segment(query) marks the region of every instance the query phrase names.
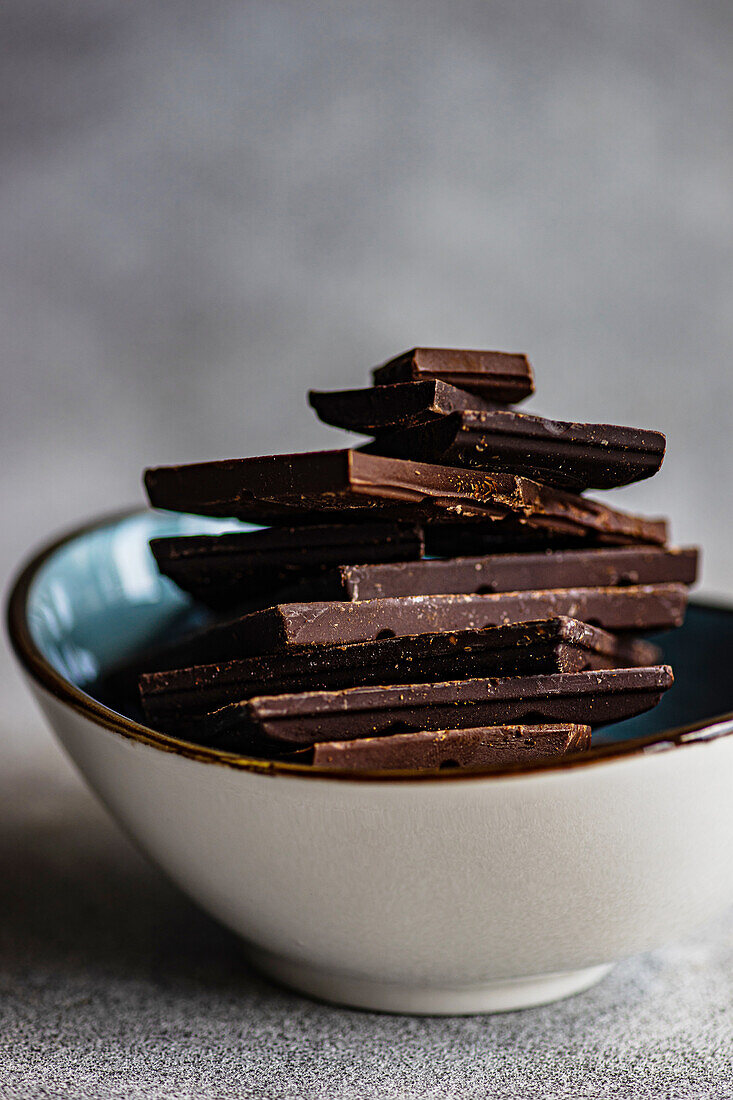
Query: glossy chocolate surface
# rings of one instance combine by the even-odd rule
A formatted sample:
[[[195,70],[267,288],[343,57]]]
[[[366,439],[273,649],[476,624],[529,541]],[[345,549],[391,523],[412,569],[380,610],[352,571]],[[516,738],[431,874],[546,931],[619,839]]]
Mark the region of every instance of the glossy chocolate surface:
[[[227,742],[253,747],[267,743],[284,746],[307,746],[321,741],[350,740],[393,733],[506,724],[572,723],[595,727],[634,716],[656,705],[673,682],[672,670],[667,665],[647,668],[603,670],[529,677],[485,678],[429,684],[357,687],[339,691],[309,692],[258,697],[220,709],[202,718],[197,725],[197,739],[205,744]]]
[[[526,355],[496,351],[417,347],[405,352],[373,370],[372,377],[376,385],[427,379],[438,379],[490,400],[513,403],[521,401],[534,391],[534,381],[531,367]]]
[[[322,768],[351,770],[412,768],[427,771],[451,769],[468,770],[499,767],[549,759],[555,756],[584,751],[590,747],[591,727],[579,725],[546,725],[504,726],[460,730],[425,731],[349,741],[317,743],[312,750],[312,764]]]
[[[508,474],[460,469],[379,456],[351,450],[268,456],[146,470],[145,483],[152,506],[203,515],[233,517],[265,524],[324,523],[337,514],[340,521],[458,521],[514,518],[527,526],[562,535],[577,535],[615,542],[664,544],[667,539],[666,522],[617,511],[593,500],[548,487],[528,479]]]
[[[505,409],[486,411],[460,410],[437,421],[382,436],[364,449],[371,453],[446,465],[492,470],[502,469],[554,486],[576,492],[589,488],[604,489],[631,483],[651,476],[658,471],[664,457],[665,437],[658,432],[607,424],[587,424],[550,420]]]
[[[150,722],[168,730],[187,727],[196,716],[255,695],[338,688],[370,684],[412,683],[476,677],[544,674],[657,663],[659,649],[644,640],[622,640],[602,630],[566,617],[483,629],[392,638],[377,641],[300,647],[282,653],[142,674],[139,683],[142,706]]]

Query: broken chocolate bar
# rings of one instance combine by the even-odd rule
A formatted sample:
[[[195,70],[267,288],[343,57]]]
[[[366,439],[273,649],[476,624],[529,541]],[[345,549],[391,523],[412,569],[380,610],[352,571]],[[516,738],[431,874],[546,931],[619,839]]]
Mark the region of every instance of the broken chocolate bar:
[[[405,562],[420,558],[423,552],[423,537],[419,526],[404,524],[347,524],[293,528],[271,528],[209,536],[182,536],[154,539],[150,544],[160,571],[197,599],[213,607],[234,607],[237,603],[260,596],[263,591],[279,588],[316,575],[328,567],[349,562]]]
[[[405,352],[372,371],[375,385],[437,379],[496,402],[517,403],[535,391],[532,370],[526,355],[493,351],[432,348],[415,348]]]
[[[436,559],[385,564],[341,565],[324,570],[315,583],[304,583],[300,597],[321,600],[367,600],[398,596],[445,594],[477,594],[542,589],[670,583],[693,584],[697,574],[698,553],[697,548],[615,547],[578,550],[489,555],[442,560]]]
[[[367,435],[378,435],[441,420],[452,413],[470,409],[489,411],[497,405],[438,380],[375,386],[371,388],[341,391],[309,391],[308,400],[321,420],[331,425]]]
[[[501,520],[460,522],[430,522],[423,525],[426,556],[445,557],[471,556],[547,550],[586,548],[603,545],[627,545],[629,541],[606,536],[600,539],[589,534],[554,532],[547,528],[531,527],[512,517]]]
[[[382,639],[377,641],[301,647],[282,653],[144,674],[138,680],[143,708],[152,724],[170,730],[196,716],[251,696],[367,685],[443,681],[450,679],[544,674],[659,663],[659,649],[644,640],[622,640],[602,630],[566,617],[480,629]]]
[[[342,521],[393,519],[404,521],[436,520],[499,519],[511,516],[532,527],[572,535],[584,535],[604,540],[664,544],[667,532],[664,520],[650,520],[611,509],[599,503],[510,474],[485,472],[429,465],[348,450],[272,456],[151,469],[146,471],[145,482],[152,506],[207,515],[232,517],[264,523],[325,522],[336,513]]]
[[[152,506],[263,524],[270,529],[152,540],[159,569],[199,602],[182,601],[182,617],[157,644],[100,676],[106,701],[121,699],[136,721],[142,712],[153,727],[214,747],[355,774],[366,768],[473,769],[523,765],[589,746],[589,727],[625,719],[654,706],[673,680],[655,645],[629,636],[680,625],[697,568],[697,550],[668,548],[666,521],[624,513],[581,495],[588,488],[608,489],[648,477],[660,467],[666,442],[660,433],[619,426],[555,421],[516,412],[509,406],[533,393],[532,369],[524,355],[415,347],[373,371],[374,387],[308,395],[322,420],[375,438],[357,449],[266,456],[146,470],[145,483]]]
[[[534,479],[545,484],[576,492],[590,488],[605,489],[623,485],[652,476],[661,466],[665,449],[665,437],[657,432],[606,424],[582,424],[551,420],[503,409],[489,411],[458,411],[438,421],[380,437],[377,441],[363,448],[367,453],[460,467],[507,471]]]
[[[424,771],[460,770],[469,771],[499,768],[509,765],[534,762],[589,749],[591,740],[591,727],[580,725],[523,725],[413,732],[345,741],[325,742],[313,745],[312,762],[315,767],[349,771],[413,769]]]
[[[437,633],[566,616],[613,631],[650,631],[667,629],[682,624],[688,596],[683,585],[671,585],[562,589],[475,595],[442,595],[387,598],[354,602],[331,601],[282,604],[210,627],[178,648],[179,655],[189,658],[177,665],[206,663],[286,650],[294,646],[346,643],[425,633]]]
[[[339,691],[311,692],[258,697],[222,708],[202,718],[196,726],[196,740],[205,744],[240,737],[242,748],[269,743],[282,746],[305,746],[324,741],[351,740],[393,733],[506,724],[569,723],[595,727],[634,716],[655,706],[673,682],[672,670],[666,665],[647,668],[620,669],[498,679],[475,679],[431,684],[355,687]]]

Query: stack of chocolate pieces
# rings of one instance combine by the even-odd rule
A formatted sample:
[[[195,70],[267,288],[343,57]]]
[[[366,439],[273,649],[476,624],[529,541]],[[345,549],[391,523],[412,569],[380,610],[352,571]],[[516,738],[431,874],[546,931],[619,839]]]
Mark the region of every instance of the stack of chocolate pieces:
[[[153,507],[251,521],[265,529],[153,540],[151,546],[161,572],[211,610],[211,625],[158,656],[140,680],[141,703],[151,725],[178,736],[231,751],[342,769],[484,768],[543,759],[588,748],[591,728],[630,717],[655,706],[674,679],[643,634],[680,626],[697,568],[698,550],[668,547],[667,522],[624,513],[581,495],[587,488],[613,488],[653,475],[661,466],[666,440],[657,432],[607,425],[551,421],[513,409],[535,389],[527,357],[505,353],[417,348],[374,370],[372,388],[310,394],[310,403],[326,423],[373,437],[357,449],[251,458],[147,470],[144,481]]]

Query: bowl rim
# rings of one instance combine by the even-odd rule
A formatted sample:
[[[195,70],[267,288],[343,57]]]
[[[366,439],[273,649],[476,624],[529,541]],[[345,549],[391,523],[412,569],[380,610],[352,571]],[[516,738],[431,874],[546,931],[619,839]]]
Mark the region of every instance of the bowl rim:
[[[557,759],[470,771],[449,771],[439,775],[414,769],[388,770],[366,769],[360,772],[322,768],[313,765],[264,760],[194,744],[157,731],[109,708],[69,681],[50,664],[33,641],[28,624],[28,596],[38,572],[57,551],[88,534],[127,518],[150,513],[150,509],[130,507],[101,515],[71,528],[44,545],[19,567],[7,599],[7,629],[12,648],[19,663],[32,680],[59,701],[95,724],[135,742],[196,761],[270,776],[277,775],[324,780],[358,782],[396,782],[445,783],[509,779],[560,771],[570,771],[670,749],[680,748],[732,734],[733,712],[650,736],[613,743]],[[717,599],[699,600],[695,603],[733,613],[733,605]]]

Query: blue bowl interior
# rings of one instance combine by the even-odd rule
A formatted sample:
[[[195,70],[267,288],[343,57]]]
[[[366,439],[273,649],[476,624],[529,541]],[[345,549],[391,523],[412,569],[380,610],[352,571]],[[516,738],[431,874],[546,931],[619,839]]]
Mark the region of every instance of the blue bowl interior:
[[[204,621],[208,614],[159,572],[149,546],[150,539],[181,534],[216,534],[234,530],[254,530],[253,525],[174,514],[150,512],[111,521],[64,544],[48,558],[38,572],[30,590],[28,600],[28,624],[33,641],[55,670],[81,689],[87,689],[102,674],[152,644],[176,636]]]
[[[179,637],[207,619],[208,613],[158,572],[147,542],[152,538],[180,534],[221,533],[225,531],[254,529],[252,525],[175,514],[148,512],[111,521],[64,544],[45,561],[34,579],[28,597],[28,624],[33,641],[50,665],[75,686],[106,703],[95,686],[103,675],[150,646]],[[600,743],[654,734],[682,725],[693,724],[733,711],[733,687],[728,666],[733,650],[733,611],[719,606],[691,604],[683,628],[654,638],[675,671],[675,684],[655,710],[634,719],[596,731],[593,742]],[[134,700],[123,711],[139,720]]]

